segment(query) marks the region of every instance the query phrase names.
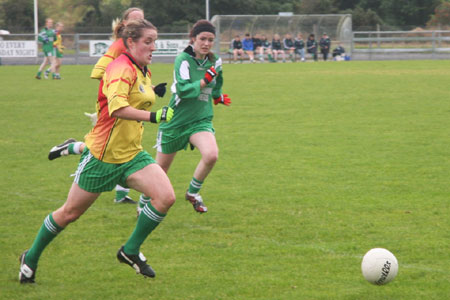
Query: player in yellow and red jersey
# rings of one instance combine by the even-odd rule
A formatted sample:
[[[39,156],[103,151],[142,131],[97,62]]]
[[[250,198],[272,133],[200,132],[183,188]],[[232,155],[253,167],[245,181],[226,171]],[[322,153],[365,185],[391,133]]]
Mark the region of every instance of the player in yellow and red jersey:
[[[20,268],[19,277],[20,283],[34,283],[39,259],[43,251],[57,235],[71,223],[75,221],[92,205],[102,192],[111,190],[119,183],[123,186],[128,186],[152,198],[151,202],[145,206],[130,237],[117,253],[118,261],[129,265],[138,273],[148,277],[155,277],[155,273],[139,249],[149,234],[160,224],[175,201],[175,194],[169,179],[164,171],[147,152],[142,150],[141,142],[143,131],[142,122],[147,121],[158,123],[162,121],[170,121],[173,115],[173,109],[166,106],[155,112],[148,112],[155,100],[155,94],[151,85],[150,73],[145,66],[151,62],[153,52],[156,48],[157,30],[150,22],[143,19],[128,22],[123,37],[127,51],[108,66],[102,80],[102,89],[99,95],[99,119],[96,125],[86,137],[86,144],[76,172],[74,181],[64,204],[46,217],[30,249],[23,252],[20,258]]]
[[[144,19],[144,13],[142,9],[135,7],[133,7],[126,10],[123,14],[122,19],[114,28],[113,36],[115,39],[114,43],[110,46],[105,54],[98,60],[91,73],[91,78],[101,80],[108,65],[123,53],[126,49],[122,38],[123,30],[128,22],[134,20]],[[52,160],[59,157],[74,154],[80,154],[83,152],[85,145],[83,142],[78,142],[74,139],[69,139],[61,144],[53,147],[50,151],[48,158]],[[123,203],[136,204],[136,202],[129,197],[129,189],[121,186],[117,184],[114,202],[117,203]],[[154,87],[155,92],[159,97],[163,97],[165,93],[165,82]],[[90,117],[94,126],[96,124],[98,116],[97,113],[90,114],[86,113],[84,114]],[[100,86],[99,91],[103,88]],[[97,106],[100,104],[97,101]],[[96,111],[99,111],[98,106]]]

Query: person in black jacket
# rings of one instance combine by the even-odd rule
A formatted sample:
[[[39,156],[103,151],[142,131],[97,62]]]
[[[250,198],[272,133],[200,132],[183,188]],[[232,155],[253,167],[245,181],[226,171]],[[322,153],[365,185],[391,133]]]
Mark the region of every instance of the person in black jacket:
[[[292,38],[291,34],[287,33],[289,34],[286,34],[284,39],[283,40],[283,45],[285,52],[289,55],[289,59],[294,62],[295,61],[294,54],[295,48],[294,44],[294,40]]]
[[[300,55],[302,63],[303,62],[305,62],[305,44],[301,33],[298,33],[297,36],[294,41],[295,53],[299,55]]]
[[[315,39],[315,35],[311,33],[308,38],[307,43],[307,52],[311,54],[312,54],[314,61],[317,61],[317,43]]]
[[[320,50],[323,56],[323,60],[326,61],[328,57],[329,51],[330,51],[331,41],[327,34],[325,33],[323,33],[323,35],[319,42]]]
[[[236,35],[234,39],[232,40],[231,45],[231,49],[233,53],[234,62],[236,63],[239,55],[241,62],[244,55],[244,51],[243,49],[242,42],[239,35]]]
[[[274,61],[276,62],[278,58],[278,55],[282,55],[282,59],[284,63],[285,61],[285,52],[283,49],[283,47],[279,34],[274,34],[272,41],[272,52],[274,57]]]

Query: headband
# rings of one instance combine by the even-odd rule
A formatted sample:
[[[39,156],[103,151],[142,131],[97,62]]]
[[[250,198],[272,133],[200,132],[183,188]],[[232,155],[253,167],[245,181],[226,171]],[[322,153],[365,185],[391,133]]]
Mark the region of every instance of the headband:
[[[209,24],[201,24],[193,28],[193,32],[192,33],[193,37],[197,36],[199,33],[204,32],[209,32],[214,34],[215,36],[215,28],[213,25]]]

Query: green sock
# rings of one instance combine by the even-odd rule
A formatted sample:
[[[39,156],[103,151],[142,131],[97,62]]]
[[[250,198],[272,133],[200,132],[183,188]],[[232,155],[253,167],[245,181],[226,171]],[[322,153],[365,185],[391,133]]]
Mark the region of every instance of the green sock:
[[[53,238],[57,236],[59,232],[61,232],[64,228],[60,227],[54,220],[51,213],[45,219],[32,246],[26,255],[25,260],[26,264],[33,269],[37,268],[38,261],[40,256],[45,248],[53,239]]]
[[[141,194],[139,200],[139,206],[140,208],[144,208],[146,204],[149,204],[151,199],[150,197],[147,197],[143,194]]]
[[[81,154],[80,150],[80,146],[84,143],[80,142],[76,142],[69,144],[67,150],[69,155],[70,154]]]
[[[131,255],[138,255],[140,247],[147,237],[163,220],[166,215],[157,211],[149,202],[144,208],[138,218],[136,226],[132,234],[124,246],[124,252]]]
[[[189,193],[194,194],[198,193],[202,186],[203,182],[204,181],[200,181],[193,177],[190,183],[188,191]]]
[[[39,76],[40,77],[42,72],[40,71],[38,71],[37,76]]]

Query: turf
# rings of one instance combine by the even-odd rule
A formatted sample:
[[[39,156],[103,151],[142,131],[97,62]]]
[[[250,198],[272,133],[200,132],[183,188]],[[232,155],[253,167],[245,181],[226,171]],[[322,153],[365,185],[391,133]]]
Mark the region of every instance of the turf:
[[[113,192],[104,193],[78,221],[68,227],[42,254],[35,286],[22,286],[18,284],[19,254],[30,246],[46,215],[64,203],[79,157],[74,156],[47,161],[48,149],[70,137],[81,139],[90,130],[90,123],[83,113],[94,111],[98,83],[88,78],[91,66],[62,66],[62,81],[33,79],[37,66],[0,66],[0,99],[2,106],[0,145],[0,187],[1,191],[0,220],[0,298],[5,299],[378,299],[446,299],[450,293],[449,173],[450,165],[450,92],[448,88],[450,61],[391,61],[387,62],[296,63],[224,65],[225,91],[233,101],[230,107],[216,106],[214,123],[221,157],[201,191],[210,211],[203,215],[197,215],[183,197],[199,157],[198,151],[179,152],[169,174],[178,198],[162,225],[150,236],[141,249],[157,273],[156,279],[146,279],[134,274],[132,269],[116,261],[115,254],[131,233],[136,219],[134,206],[113,204]],[[396,255],[400,266],[397,278],[386,286],[373,286],[361,276],[360,265],[363,254],[373,247],[385,247]],[[156,64],[151,67],[154,83],[172,82],[172,65]],[[153,155],[156,126],[145,124],[144,147]],[[167,94],[157,106],[167,103],[170,98]],[[139,193],[132,191],[131,196],[137,200]]]

